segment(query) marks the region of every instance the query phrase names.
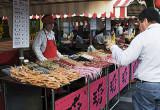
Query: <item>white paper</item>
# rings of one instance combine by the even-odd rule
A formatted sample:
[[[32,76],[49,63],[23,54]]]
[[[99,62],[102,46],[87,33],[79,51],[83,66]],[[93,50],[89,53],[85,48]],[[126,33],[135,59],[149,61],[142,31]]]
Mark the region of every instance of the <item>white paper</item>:
[[[111,18],[106,18],[106,30],[111,30]]]
[[[29,0],[13,0],[13,48],[28,48],[29,46]]]
[[[96,30],[96,18],[91,18],[90,23],[90,30]]]

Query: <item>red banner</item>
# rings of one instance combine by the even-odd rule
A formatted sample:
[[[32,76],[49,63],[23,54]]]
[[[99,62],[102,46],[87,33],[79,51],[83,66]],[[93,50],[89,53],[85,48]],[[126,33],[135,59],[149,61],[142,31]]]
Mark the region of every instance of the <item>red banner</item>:
[[[105,76],[96,81],[91,83],[90,86],[90,110],[98,110],[102,107],[105,106],[107,98],[107,76]]]
[[[131,68],[132,66],[131,71],[131,80],[134,79],[134,74],[138,67],[138,60],[137,60],[133,62],[132,61]]]
[[[129,82],[129,77],[130,69],[130,65],[128,66],[122,66],[120,69],[120,92]]]
[[[119,91],[119,87],[118,84],[119,86],[119,81],[118,76],[119,78],[118,70],[119,69],[116,70],[111,73],[109,73],[109,102]]]
[[[88,110],[88,91],[87,86],[84,87],[64,97],[60,99],[55,102],[55,110]]]

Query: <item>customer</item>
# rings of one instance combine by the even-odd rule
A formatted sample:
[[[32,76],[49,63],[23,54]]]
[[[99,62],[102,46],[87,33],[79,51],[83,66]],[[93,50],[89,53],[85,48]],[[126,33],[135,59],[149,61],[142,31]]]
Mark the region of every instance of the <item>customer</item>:
[[[122,37],[124,33],[123,32],[125,25],[122,21],[121,25],[118,26],[116,30],[116,40],[119,41],[121,37]]]
[[[42,18],[43,26],[44,26],[43,30],[40,30],[36,36],[32,47],[33,50],[38,59],[41,61],[49,59],[56,57],[60,57],[62,56],[60,52],[58,51],[56,46],[55,43],[55,36],[53,31],[52,30],[54,26],[54,22],[57,22],[53,19],[52,15],[48,14],[50,15],[46,15]]]
[[[137,57],[139,62],[138,64],[138,68],[135,73],[134,76],[137,80],[136,84],[136,88],[134,92],[133,97],[134,110],[160,110],[160,23],[160,17],[159,12],[152,8],[146,8],[140,13],[139,18],[139,28],[141,31],[141,33],[135,37],[132,41],[130,45],[126,50],[122,51],[118,46],[113,44],[109,44],[106,48],[111,50],[112,51],[112,55],[115,59],[118,64],[123,65],[127,65],[131,63],[137,59]]]
[[[75,51],[78,50],[80,49],[77,49],[77,45],[82,44],[83,44],[83,39],[78,35],[78,31],[79,30],[75,29],[71,32],[73,32],[73,36],[71,45],[70,49]]]

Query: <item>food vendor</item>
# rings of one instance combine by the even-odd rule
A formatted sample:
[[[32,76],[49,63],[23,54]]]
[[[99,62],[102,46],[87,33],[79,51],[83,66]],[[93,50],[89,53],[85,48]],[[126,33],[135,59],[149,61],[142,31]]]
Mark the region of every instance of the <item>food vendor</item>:
[[[43,29],[39,31],[37,35],[36,34],[35,39],[32,46],[33,51],[37,57],[39,59],[37,60],[43,61],[49,59],[56,58],[54,57],[59,57],[64,56],[57,50],[55,39],[55,34],[52,30],[54,27],[54,23],[56,22],[52,16],[53,15],[47,14],[49,15],[45,15],[42,19],[43,25]]]

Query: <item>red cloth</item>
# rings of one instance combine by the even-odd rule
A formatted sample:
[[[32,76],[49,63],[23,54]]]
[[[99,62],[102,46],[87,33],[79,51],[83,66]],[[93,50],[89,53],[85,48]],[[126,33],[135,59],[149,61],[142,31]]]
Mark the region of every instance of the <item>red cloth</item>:
[[[18,49],[14,50],[13,50],[5,52],[0,52],[0,65],[8,64],[13,65],[18,65],[18,60],[19,62],[18,56],[19,58]]]
[[[47,45],[45,50],[44,53],[43,53],[44,57],[46,57],[47,59],[51,59],[57,57],[57,48],[54,42],[54,40],[48,40],[47,35],[46,35],[46,38],[47,38]],[[46,33],[45,33],[46,34]]]
[[[45,17],[42,19],[43,24],[44,23],[51,23],[56,22],[52,16],[53,15],[50,15]]]

